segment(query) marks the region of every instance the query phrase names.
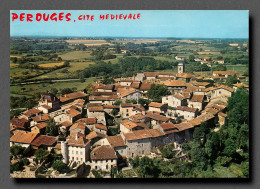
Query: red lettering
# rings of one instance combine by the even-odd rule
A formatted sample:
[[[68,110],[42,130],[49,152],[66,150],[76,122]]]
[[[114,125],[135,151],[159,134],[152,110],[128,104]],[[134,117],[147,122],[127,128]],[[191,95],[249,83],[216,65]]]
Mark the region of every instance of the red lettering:
[[[66,19],[66,21],[70,21],[71,20],[70,15],[71,17],[71,13],[67,13],[65,17]]]
[[[78,20],[82,20],[82,16],[84,15],[80,15],[78,18]]]
[[[140,19],[140,13],[137,14],[137,19]]]
[[[59,20],[62,21],[64,16],[64,13],[59,13]]]
[[[122,19],[122,16],[124,15],[120,14],[119,17],[119,19]]]
[[[55,16],[58,14],[54,13],[50,16],[51,21],[52,20],[57,21],[57,17]]]
[[[106,17],[107,20],[109,18],[109,14],[107,14]]]
[[[15,21],[13,20],[18,19],[18,15],[16,13],[12,13],[12,21]]]
[[[36,15],[36,21],[40,21],[42,17],[42,14],[38,13]]]
[[[20,21],[24,21],[25,15],[25,13],[21,13],[20,16]]]
[[[100,15],[100,20],[104,20],[104,15]]]
[[[44,21],[48,21],[49,17],[49,14],[46,15],[44,12],[43,17],[43,19]]]
[[[94,19],[94,15],[91,15],[91,21],[95,20]]]
[[[33,15],[31,14],[27,14],[27,23],[28,21],[32,22],[34,20],[30,19],[33,18]]]
[[[115,16],[111,14],[111,19],[112,21],[115,17]]]

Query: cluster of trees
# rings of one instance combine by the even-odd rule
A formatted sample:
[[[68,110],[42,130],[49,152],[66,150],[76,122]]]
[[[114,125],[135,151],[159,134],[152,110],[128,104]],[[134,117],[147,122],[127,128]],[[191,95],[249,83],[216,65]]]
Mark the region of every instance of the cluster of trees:
[[[83,75],[85,78],[92,77],[112,75],[114,77],[126,76],[131,76],[137,73],[142,71],[146,71],[151,72],[157,70],[172,69],[173,66],[177,66],[177,62],[172,62],[156,60],[154,58],[150,57],[142,57],[138,58],[134,57],[126,57],[119,60],[119,63],[113,64],[110,62],[107,63],[103,62],[97,62],[96,64],[92,64],[87,68],[83,70]]]
[[[219,64],[220,65],[214,66],[210,69],[213,71],[227,71],[227,67],[225,65]]]
[[[35,96],[31,98],[23,96],[22,97],[18,97],[10,96],[10,107],[11,109],[20,108],[27,108],[29,109],[33,107],[37,104],[37,97]]]
[[[111,53],[106,53],[107,48],[103,48],[99,47],[97,48],[93,50],[92,49],[91,55],[95,56],[95,59],[100,61],[101,60],[113,59],[116,58],[116,55],[110,54]]]
[[[13,51],[20,52],[25,52],[39,50],[63,50],[68,49],[68,44],[64,42],[60,42],[52,43],[44,42],[37,39],[27,40],[21,39],[17,39],[11,38],[10,43],[10,45],[11,55]]]

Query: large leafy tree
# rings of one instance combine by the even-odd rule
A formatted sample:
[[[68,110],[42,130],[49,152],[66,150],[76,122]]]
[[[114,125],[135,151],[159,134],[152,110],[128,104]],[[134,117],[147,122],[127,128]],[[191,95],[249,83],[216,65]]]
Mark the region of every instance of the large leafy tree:
[[[153,101],[157,102],[161,102],[162,101],[162,97],[168,95],[170,95],[171,94],[167,87],[167,86],[159,84],[152,84],[151,88],[150,89],[147,93],[147,97]]]

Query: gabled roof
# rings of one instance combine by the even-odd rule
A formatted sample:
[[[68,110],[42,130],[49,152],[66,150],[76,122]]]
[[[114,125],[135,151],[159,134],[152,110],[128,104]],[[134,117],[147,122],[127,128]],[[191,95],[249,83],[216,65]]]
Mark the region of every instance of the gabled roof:
[[[76,91],[78,92],[69,93],[69,94],[62,95],[58,97],[61,102],[65,102],[71,100],[79,98],[82,98],[88,95],[80,91]]]
[[[98,129],[102,129],[101,130],[107,131],[107,127],[105,125],[98,123],[94,125],[96,126],[95,127]]]
[[[73,146],[84,147],[90,142],[88,139],[86,139],[84,134],[80,133],[75,133],[71,134],[68,138],[69,138],[68,143],[69,146]]]
[[[42,112],[42,111],[35,108],[33,108],[28,110],[22,113],[24,114],[24,115],[28,117],[31,117],[41,112]]]
[[[52,136],[40,135],[31,143],[31,144],[35,146],[39,146],[38,147],[42,145],[47,146],[52,146],[57,142],[57,138]]]
[[[167,80],[163,82],[163,84],[169,87],[185,87],[186,86],[184,82],[181,80]]]
[[[134,107],[134,104],[132,103],[122,103],[119,105],[123,108],[130,107]]]
[[[73,124],[71,122],[67,121],[63,122],[59,124],[66,127],[69,127]]]
[[[181,131],[189,129],[193,127],[193,125],[189,122],[181,122],[183,123],[175,124],[175,125],[179,131]]]
[[[173,94],[172,96],[177,99],[182,101],[183,100],[186,98],[182,95],[177,93],[178,94]]]
[[[49,115],[47,114],[41,114],[39,115],[31,118],[33,119],[33,120],[37,122],[42,122],[50,120],[49,119]]]
[[[78,129],[85,130],[86,126],[87,125],[83,122],[77,122],[75,123],[71,126],[69,130],[71,131],[75,129]]]
[[[188,73],[176,73],[176,77],[185,78],[191,78],[196,77],[192,74]]]
[[[81,114],[80,112],[74,109],[70,109],[66,111],[65,114],[73,118],[74,117],[75,117]]]
[[[179,106],[175,109],[178,110],[190,112],[194,112],[192,113],[196,112],[197,109],[195,108],[193,108],[185,106]]]
[[[121,135],[116,135],[118,136],[108,136],[107,139],[111,146],[115,148],[116,147],[123,147],[127,145],[125,144],[123,139],[122,139]]]
[[[213,71],[213,74],[224,75],[234,75],[237,73],[233,71]]]
[[[10,142],[13,142],[27,144],[31,144],[33,140],[37,137],[38,133],[28,132],[19,130],[15,130],[17,131],[14,131],[14,135],[10,138]]]
[[[76,124],[78,122],[82,122],[86,124],[87,125],[91,125],[96,123],[96,118],[82,118],[78,120],[77,119]]]
[[[91,106],[87,108],[89,109],[88,110],[91,112],[103,112],[104,110],[103,106]]]
[[[52,103],[60,100],[55,96],[56,95],[49,93],[45,93],[47,94],[42,95],[40,100],[38,101],[42,102],[45,102],[47,99],[47,102],[52,102]]]
[[[15,117],[10,121],[12,122],[10,122],[13,127],[16,128],[22,129],[26,129],[25,126],[25,124],[29,122],[27,119],[23,118],[15,118]]]
[[[230,92],[234,92],[234,89],[229,87],[225,85],[221,85],[216,88],[218,89],[224,89]]]
[[[95,149],[94,148],[90,154],[91,160],[104,160],[117,159],[117,157],[115,152],[113,148],[109,145],[104,145],[97,147]]]
[[[87,136],[87,139],[90,140],[94,139],[95,138],[105,138],[106,135],[103,134],[95,131],[90,132]]]
[[[142,91],[145,90],[149,90],[150,89],[152,84],[148,83],[142,83],[140,87],[140,91],[141,89]]]
[[[171,118],[169,118],[165,116],[160,115],[155,113],[147,112],[148,113],[144,116],[150,118],[154,120],[166,122]]]
[[[46,127],[47,127],[47,123],[45,122],[41,122],[35,125],[35,126],[40,129],[42,129]]]
[[[165,104],[155,102],[151,102],[148,106],[151,107],[160,108]]]
[[[201,102],[202,103],[204,99],[204,95],[193,95],[191,99],[192,102]]]

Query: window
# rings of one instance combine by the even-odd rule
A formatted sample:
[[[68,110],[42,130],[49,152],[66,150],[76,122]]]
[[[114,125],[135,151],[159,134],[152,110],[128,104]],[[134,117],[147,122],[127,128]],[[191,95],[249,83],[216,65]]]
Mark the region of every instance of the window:
[[[83,158],[81,158],[81,161],[83,161]]]
[[[108,169],[108,165],[106,165],[106,169]]]
[[[144,150],[143,149],[142,154],[144,154]]]
[[[73,162],[74,161],[74,157],[72,157]]]
[[[82,155],[82,152],[80,152],[80,155]]]
[[[95,170],[97,170],[97,166],[95,166]]]
[[[126,108],[126,112],[129,112],[128,108],[127,110]]]
[[[74,151],[71,151],[72,154],[74,154]]]
[[[78,160],[78,157],[76,157],[76,160]]]
[[[219,94],[221,94],[221,91],[219,91]]]
[[[76,154],[78,154],[78,151],[76,151]]]
[[[106,164],[108,161],[109,160],[106,160]]]

